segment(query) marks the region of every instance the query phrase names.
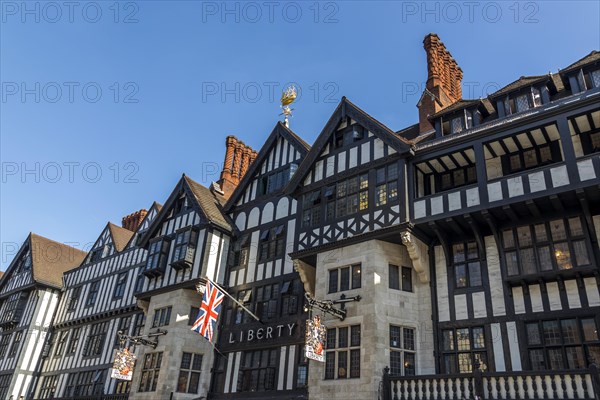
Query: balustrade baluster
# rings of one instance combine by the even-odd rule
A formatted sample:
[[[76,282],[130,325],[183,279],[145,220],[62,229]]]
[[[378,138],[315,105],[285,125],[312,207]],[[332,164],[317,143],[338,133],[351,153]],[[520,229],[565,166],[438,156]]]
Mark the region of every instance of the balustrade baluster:
[[[487,397],[488,399],[492,399],[497,398],[493,396],[492,381],[494,378],[490,377],[488,378],[487,379],[487,389],[488,393]]]
[[[567,398],[568,394],[566,382],[566,379],[564,375],[561,374],[557,376],[559,378],[562,391],[562,398]]]
[[[571,379],[571,384],[573,392],[573,397],[576,398],[578,397],[578,393],[577,386],[574,374],[569,374],[569,375]]]

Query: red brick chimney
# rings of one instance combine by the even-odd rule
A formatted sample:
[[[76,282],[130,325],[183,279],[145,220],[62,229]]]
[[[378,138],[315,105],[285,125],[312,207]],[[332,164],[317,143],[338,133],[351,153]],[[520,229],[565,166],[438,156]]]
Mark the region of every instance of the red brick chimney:
[[[258,153],[251,148],[252,147],[246,145],[234,136],[228,136],[226,139],[226,150],[223,169],[221,173],[219,184],[226,198],[229,198],[247,171],[249,167],[255,159]]]
[[[142,222],[148,212],[146,209],[141,209],[122,218],[122,227],[126,229],[131,231],[135,231],[139,226]]]
[[[426,89],[421,98],[417,106],[419,109],[419,126],[421,134],[434,128],[426,117],[436,113],[462,99],[462,89],[461,85],[463,76],[463,72],[439,38],[436,33],[430,33],[425,38],[423,42],[427,57],[427,66],[428,76],[426,84]]]

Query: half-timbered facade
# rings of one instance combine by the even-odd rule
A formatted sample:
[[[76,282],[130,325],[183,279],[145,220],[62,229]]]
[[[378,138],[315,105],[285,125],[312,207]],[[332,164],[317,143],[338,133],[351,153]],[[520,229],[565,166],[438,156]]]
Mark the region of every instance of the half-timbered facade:
[[[327,328],[327,351],[324,363],[311,362],[308,383],[310,398],[371,398],[377,393],[381,378],[381,370],[388,362],[390,350],[387,334],[393,330],[399,356],[397,369],[411,373],[434,373],[429,266],[426,247],[417,239],[407,235],[406,160],[410,153],[411,140],[400,136],[344,98],[338,106],[291,182],[288,189],[299,202],[297,220],[297,247],[292,255],[310,293],[318,299],[337,300],[360,295],[360,301],[345,304],[347,316],[343,321],[332,315],[321,316]]]
[[[158,342],[155,348],[147,346],[140,348],[131,388],[130,399],[166,399],[174,395],[179,399],[191,399],[206,396],[209,388],[210,373],[213,363],[213,348],[209,342],[190,329],[195,321],[202,298],[197,291],[197,286],[204,286],[206,277],[218,283],[223,283],[226,259],[231,237],[231,223],[222,212],[223,197],[217,190],[204,187],[184,175],[180,180],[161,210],[146,231],[140,236],[139,245],[147,250],[147,257],[142,269],[136,296],[138,305],[145,311],[146,322],[141,332]]]
[[[272,399],[293,399],[306,398],[307,377],[308,367],[303,348],[306,314],[303,310],[304,298],[303,286],[288,254],[293,251],[296,226],[297,201],[283,194],[283,190],[308,152],[309,146],[281,122],[277,124],[226,204],[225,211],[235,223],[235,241],[229,253],[226,281],[229,293],[258,317],[260,321],[255,320],[230,300],[222,312],[218,347],[222,355],[217,357],[213,374],[212,398],[233,399],[249,398]]]
[[[112,394],[126,398],[130,388],[130,382],[113,380],[110,375],[116,349],[120,347],[117,332],[121,331],[125,334],[137,335],[144,328],[145,316],[135,301],[136,286],[139,282],[138,277],[146,260],[146,250],[136,245],[137,237],[146,231],[161,208],[156,202],[148,211],[142,210],[123,218],[123,228],[108,222],[82,264],[64,275],[65,289],[62,295],[54,321],[51,342],[45,352],[41,378],[36,391],[36,399],[50,399],[57,398],[80,399],[101,395]]]
[[[386,398],[462,398],[477,395],[486,398],[597,398],[600,384],[594,362],[600,362],[600,312],[598,235],[600,231],[598,141],[600,137],[600,55],[596,51],[556,74],[521,78],[482,100],[464,100],[460,90],[462,71],[434,33],[424,40],[428,64],[427,88],[419,102],[420,123],[395,133],[343,99],[286,190],[298,200],[297,247],[292,255],[307,287],[318,298],[333,300],[360,295],[362,300],[346,305],[347,317],[343,322],[327,315],[327,350],[325,364],[312,363],[309,372],[309,395],[313,398],[376,398],[378,392]],[[381,371],[389,367],[382,382]]]
[[[47,344],[52,321],[58,305],[60,293],[63,285],[62,278],[63,273],[79,265],[87,254],[71,247],[31,233],[23,244],[0,281],[0,399],[31,398],[39,373],[43,355]]]

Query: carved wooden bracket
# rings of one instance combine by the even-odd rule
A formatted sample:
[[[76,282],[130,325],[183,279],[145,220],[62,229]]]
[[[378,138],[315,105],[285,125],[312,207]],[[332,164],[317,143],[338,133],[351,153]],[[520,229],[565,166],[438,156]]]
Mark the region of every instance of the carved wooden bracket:
[[[401,238],[403,243],[407,249],[410,257],[413,263],[413,266],[418,275],[421,282],[426,283],[430,281],[429,270],[429,255],[427,246],[409,232],[401,232]]]
[[[300,260],[295,259],[293,262],[295,271],[299,273],[300,278],[303,283],[304,288],[305,292],[314,297],[315,295],[315,286],[316,272],[316,268]]]

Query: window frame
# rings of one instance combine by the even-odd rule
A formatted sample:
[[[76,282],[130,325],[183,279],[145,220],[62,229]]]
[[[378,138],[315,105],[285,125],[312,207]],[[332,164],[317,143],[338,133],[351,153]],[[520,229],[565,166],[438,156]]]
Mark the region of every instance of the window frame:
[[[328,294],[348,291],[362,288],[362,263],[360,262],[328,269]],[[335,282],[331,279],[335,275]]]
[[[593,357],[590,348],[596,348],[596,356],[600,356],[600,338],[598,332],[598,318],[593,315],[587,315],[585,316],[571,316],[567,317],[534,319],[525,321],[522,324],[524,335],[524,346],[527,352],[525,356],[526,362],[529,370],[536,371],[558,370],[565,369],[584,369],[589,367],[589,357]],[[560,340],[560,343],[552,343],[546,336],[544,329],[544,323],[556,322],[560,336],[554,338]],[[565,330],[563,324],[566,321],[575,321],[577,331],[577,335],[572,342],[565,340]],[[568,349],[581,349],[582,362],[582,366],[573,366],[568,364],[574,360],[569,357]],[[587,340],[583,324],[583,320],[591,320],[595,325],[595,339]],[[544,358],[545,368],[535,368],[532,356],[532,351],[541,352]],[[551,350],[559,350],[560,357],[564,366],[562,369],[557,365],[552,365],[553,357],[549,355]],[[538,343],[532,343],[530,335],[529,326],[537,326],[537,333]]]
[[[407,376],[415,376],[417,372],[416,362],[417,358],[417,350],[416,346],[417,340],[417,331],[415,327],[392,324],[389,324],[389,335],[390,359],[390,373],[394,375]],[[412,372],[406,370],[406,357],[409,353],[413,358]],[[406,332],[412,332],[412,345],[408,342]],[[398,354],[400,357],[399,361],[400,369],[399,372],[396,367],[397,363],[394,359]],[[398,331],[398,340],[394,342],[395,334],[392,332],[397,329]]]
[[[526,277],[533,277],[543,275],[553,275],[570,270],[574,271],[588,268],[594,265],[593,253],[589,239],[589,230],[586,219],[579,215],[565,215],[542,219],[528,224],[511,226],[500,230],[503,272],[508,280]],[[561,268],[556,258],[565,244],[568,250],[570,262],[570,268]],[[524,251],[531,250],[534,272],[525,273],[522,259]],[[519,238],[519,229],[528,230],[531,243],[522,245]],[[563,229],[561,234],[565,236],[553,238],[552,224],[560,221]],[[576,251],[574,243],[583,243],[587,260],[587,264],[578,264],[583,255],[580,248]],[[580,234],[573,234],[572,220],[579,219]],[[535,228],[544,226],[545,239],[541,238],[540,232]],[[541,250],[546,249],[547,260],[541,261]],[[551,269],[542,269],[542,265],[549,265],[543,261],[550,261]],[[512,243],[507,243],[508,236],[506,232],[510,232]],[[516,268],[516,273],[511,272]]]
[[[324,374],[324,380],[355,379],[360,378],[361,366],[361,359],[360,354],[361,350],[362,330],[361,324],[354,324],[345,326],[335,327],[327,329]],[[333,370],[329,369],[332,367],[333,363]]]

